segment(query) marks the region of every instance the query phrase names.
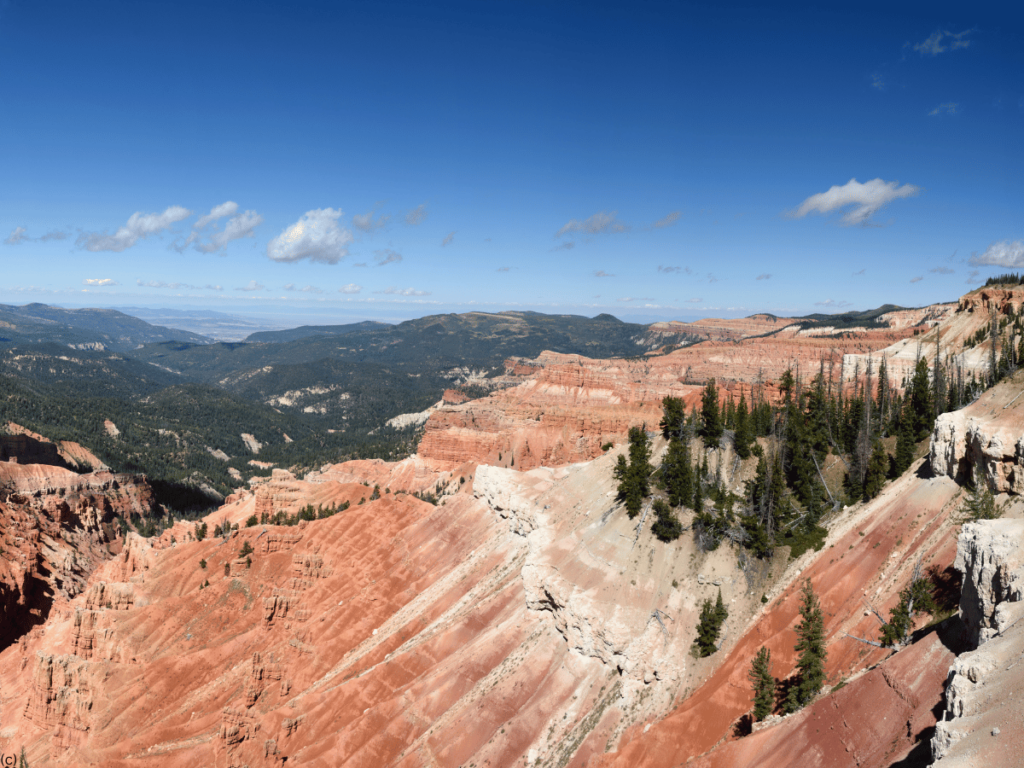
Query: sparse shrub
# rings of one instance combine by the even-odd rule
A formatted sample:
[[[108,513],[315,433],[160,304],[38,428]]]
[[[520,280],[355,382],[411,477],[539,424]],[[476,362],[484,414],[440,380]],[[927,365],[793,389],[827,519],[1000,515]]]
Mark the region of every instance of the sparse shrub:
[[[239,557],[245,557],[249,555],[254,551],[250,543],[247,540],[243,545],[239,553]]]
[[[255,514],[253,514],[247,519],[245,524],[247,528],[256,526],[258,524],[258,520]]]
[[[200,564],[200,568],[204,570],[207,568],[207,562],[205,559],[201,559]]]

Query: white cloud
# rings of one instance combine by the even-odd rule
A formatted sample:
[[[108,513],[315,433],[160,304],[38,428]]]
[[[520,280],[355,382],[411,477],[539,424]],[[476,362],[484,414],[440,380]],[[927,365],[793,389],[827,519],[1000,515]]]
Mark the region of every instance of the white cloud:
[[[767,273],[762,273],[756,277],[756,280],[760,281],[761,280],[766,280],[771,279],[772,275],[773,274]]]
[[[703,302],[703,298],[689,298],[691,299],[687,299],[687,303],[699,303]]]
[[[674,225],[679,219],[681,215],[681,212],[677,210],[670,213],[663,218],[653,223],[651,228],[665,228]]]
[[[394,287],[390,287],[384,290],[374,291],[378,294],[410,296],[424,296],[431,295],[430,292],[418,290],[412,288],[400,289]]]
[[[405,216],[405,220],[408,225],[413,226],[420,224],[427,218],[428,214],[426,204],[421,204],[408,212]]]
[[[883,78],[880,74],[874,73],[876,74],[872,74],[872,87],[884,92],[886,84]]]
[[[110,278],[98,279],[84,279],[82,284],[93,286],[119,286],[118,282]]]
[[[453,241],[454,237],[455,231],[453,231],[447,234],[441,243],[441,247],[444,247],[448,245]]]
[[[959,103],[948,102],[941,104],[928,113],[930,117],[943,114],[953,115],[957,114]]]
[[[174,224],[190,216],[192,211],[180,206],[170,206],[160,213],[134,213],[125,224],[112,235],[97,232],[81,234],[76,241],[78,245],[92,252],[106,251],[121,252],[133,246],[140,240],[168,229]]]
[[[972,266],[986,266],[1019,267],[1024,266],[1024,240],[1002,241],[990,244],[983,254],[973,254],[967,262]]]
[[[594,272],[594,277],[614,277],[614,274],[608,273],[603,270],[599,270]]]
[[[853,179],[843,186],[833,186],[826,192],[813,195],[804,200],[798,208],[789,214],[794,218],[801,218],[812,212],[827,213],[852,206],[842,217],[842,224],[848,225],[866,224],[872,215],[892,200],[914,196],[922,190],[918,187],[906,183],[901,187],[897,181],[889,182],[877,178],[862,184]]]
[[[195,224],[194,229],[202,229],[212,222],[228,216],[233,216],[238,210],[238,204],[232,201],[226,201],[226,202],[216,206],[210,211],[210,213],[199,218]]]
[[[260,291],[265,290],[265,286],[259,283],[255,280],[251,280],[250,283],[245,286],[235,288],[235,290],[240,291],[249,292]]]
[[[918,276],[913,278],[908,282],[912,283],[916,283],[919,282],[923,280],[923,276]]]
[[[174,290],[182,289],[205,290],[203,289],[222,291],[223,287],[219,285],[208,284],[204,286],[201,286],[178,282],[169,283],[164,281],[145,281],[137,279],[136,284],[141,287],[158,288],[164,288]]]
[[[826,299],[826,300],[815,302],[815,306],[842,308],[850,306],[850,302],[846,301],[836,301],[832,299]]]
[[[225,250],[228,243],[234,240],[250,237],[254,237],[254,229],[263,222],[263,217],[254,211],[248,210],[238,215],[234,215],[238,208],[236,203],[229,201],[214,208],[211,213],[201,218],[194,227],[189,237],[178,250],[182,250],[189,245],[195,243],[196,250],[203,253],[214,253],[220,250]],[[223,230],[210,235],[206,242],[202,242],[202,229],[211,222],[226,216],[231,216]]]
[[[388,264],[401,262],[403,259],[402,255],[391,249],[375,250],[375,261],[377,262],[376,266],[383,266]]]
[[[600,212],[595,214],[583,221],[573,219],[568,222],[554,235],[559,237],[572,232],[583,232],[588,234],[611,233],[618,233],[630,230],[630,226],[616,220],[617,210],[610,213]]]
[[[316,262],[335,264],[348,255],[348,246],[352,239],[351,233],[337,224],[342,214],[340,209],[327,208],[311,210],[304,214],[299,221],[287,228],[277,237],[272,239],[267,246],[267,256],[274,261],[283,262],[294,262],[306,259]]]
[[[618,298],[617,301],[620,302],[625,302],[644,301],[648,302],[654,300],[649,297],[625,297],[623,298]]]
[[[382,228],[389,222],[390,216],[386,215],[380,216],[374,219],[376,208],[364,214],[359,214],[353,215],[352,222],[353,226],[360,231],[367,232]]]
[[[293,283],[290,283],[283,286],[283,290],[290,291],[298,291],[317,294],[322,294],[324,291],[320,288],[315,286],[309,285],[299,288]]]
[[[495,271],[502,272],[509,272],[511,267],[505,266],[501,267],[500,267]]]
[[[913,45],[913,49],[922,55],[934,56],[949,51],[968,47],[972,42],[964,38],[974,30],[966,30],[957,34],[942,30],[938,30],[923,42]]]
[[[340,292],[347,294],[358,294],[361,290],[361,286],[352,283],[344,286],[339,289],[339,293]]]
[[[665,273],[678,273],[682,271],[681,267],[675,266],[667,266],[659,265],[657,268],[658,272]]]
[[[59,230],[52,230],[37,238],[27,237],[27,228],[19,226],[15,228],[4,242],[6,245],[16,245],[25,242],[47,242],[55,240],[64,240],[69,237],[69,233]]]
[[[551,249],[552,251],[563,250],[572,250],[575,246],[575,242],[571,241],[567,241],[558,245]]]
[[[940,266],[928,270],[932,273],[943,274],[953,274],[954,270],[950,268],[944,266]]]

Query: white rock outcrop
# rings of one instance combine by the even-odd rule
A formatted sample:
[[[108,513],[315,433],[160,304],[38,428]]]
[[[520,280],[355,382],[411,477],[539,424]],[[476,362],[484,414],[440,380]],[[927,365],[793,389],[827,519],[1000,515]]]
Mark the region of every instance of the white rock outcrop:
[[[996,426],[989,420],[984,420],[968,415],[964,410],[941,414],[936,421],[932,438],[929,459],[933,473],[961,480],[970,480],[971,467],[976,468],[991,490],[997,493],[1024,494],[1024,436],[1021,429],[1013,425]]]
[[[957,555],[954,566],[964,574],[960,609],[969,640],[977,649],[960,655],[950,669],[945,696],[946,710],[931,742],[933,760],[944,768],[978,765],[1000,768],[1004,766],[1019,766],[1024,747],[1024,665],[1024,602],[1024,520],[992,520],[966,524],[959,538]]]

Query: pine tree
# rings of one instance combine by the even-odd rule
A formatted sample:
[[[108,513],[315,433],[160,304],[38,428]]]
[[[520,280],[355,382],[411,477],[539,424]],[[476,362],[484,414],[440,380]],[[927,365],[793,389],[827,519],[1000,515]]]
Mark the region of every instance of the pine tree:
[[[881,644],[885,647],[889,647],[906,642],[906,637],[913,625],[914,616],[919,613],[933,613],[937,606],[929,590],[929,582],[923,578],[915,578],[907,588],[901,591],[899,603],[891,609],[889,622],[882,626],[880,633]]]
[[[663,436],[667,439],[678,436],[684,425],[685,419],[685,406],[681,398],[667,396],[662,400],[663,412],[663,417],[659,425],[661,427]]]
[[[717,601],[714,605],[710,599],[703,600],[700,618],[697,629],[697,635],[694,641],[693,648],[693,654],[699,658],[708,657],[717,650],[717,643],[722,625],[727,617],[728,613],[719,590]]]
[[[863,496],[865,500],[870,500],[879,494],[885,482],[889,464],[887,455],[880,440],[876,439],[867,465],[863,489]]]
[[[934,422],[933,401],[928,369],[927,360],[922,357],[917,363],[913,379],[911,384],[910,411],[913,421],[915,443],[929,437]]]
[[[806,579],[800,608],[801,620],[796,629],[798,641],[795,647],[800,654],[797,664],[797,677],[790,688],[786,704],[787,712],[794,712],[809,704],[825,682],[825,664],[827,657],[825,645],[823,612],[810,580]]]
[[[688,446],[682,441],[674,437],[670,442],[661,469],[661,473],[668,495],[668,502],[673,507],[689,505],[693,497],[693,469],[691,465]]]
[[[694,492],[692,506],[695,513],[700,514],[703,512],[703,498],[702,483],[699,477],[694,484]]]
[[[954,522],[959,523],[996,519],[1002,516],[1005,509],[1001,506],[997,507],[994,496],[986,481],[976,469],[972,476],[972,481],[968,487],[968,494],[958,514],[954,515]]]
[[[748,672],[748,677],[753,687],[753,701],[754,707],[753,716],[755,720],[761,721],[771,713],[774,707],[776,681],[771,672],[771,652],[763,645],[752,661],[751,668]]]
[[[724,430],[722,422],[722,416],[719,404],[719,398],[715,380],[713,377],[707,383],[702,393],[702,407],[701,414],[702,420],[701,435],[704,439],[705,447],[717,447]]]
[[[740,400],[736,408],[734,440],[735,450],[738,456],[742,459],[748,458],[751,454],[750,445],[753,440],[753,435],[751,429],[751,421],[746,401],[744,396],[741,392]]]
[[[895,457],[895,471],[897,476],[902,475],[910,466],[913,462],[915,449],[914,430],[912,420],[906,412],[900,414]]]

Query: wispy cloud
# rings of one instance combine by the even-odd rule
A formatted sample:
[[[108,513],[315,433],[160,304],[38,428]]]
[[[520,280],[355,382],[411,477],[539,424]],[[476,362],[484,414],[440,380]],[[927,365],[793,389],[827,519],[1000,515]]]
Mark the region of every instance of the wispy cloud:
[[[967,278],[966,283],[971,284],[975,283],[978,279],[980,274],[979,270],[972,270],[969,274]]]
[[[575,246],[575,241],[566,241],[552,248],[551,251],[568,250],[572,250]]]
[[[374,216],[377,208],[376,205],[374,209],[364,214],[357,214],[352,216],[352,226],[363,232],[368,232],[385,227],[391,217],[387,215],[378,216],[375,220]]]
[[[945,52],[969,47],[971,41],[965,38],[974,30],[966,30],[955,34],[945,30],[937,30],[924,41],[913,45],[913,50],[924,56],[935,56]]]
[[[427,296],[432,294],[430,292],[418,290],[412,288],[400,289],[393,287],[389,287],[385,289],[376,291],[373,293],[390,295],[413,296]]]
[[[283,286],[283,290],[288,291],[297,291],[318,294],[324,293],[323,289],[315,286],[309,285],[299,288],[294,283],[290,283]]]
[[[915,283],[919,282],[923,280],[923,276],[917,276],[915,277],[910,279],[909,283]]]
[[[208,225],[222,218],[233,216],[238,210],[238,204],[232,201],[227,201],[219,205],[215,206],[211,209],[210,213],[199,218],[193,228],[200,230],[204,228]]]
[[[682,268],[675,266],[671,266],[659,265],[657,268],[658,272],[667,274],[676,273],[680,273],[682,270]]]
[[[346,294],[358,294],[361,290],[361,286],[351,283],[346,285],[339,288],[339,292]]]
[[[954,115],[958,113],[959,103],[947,102],[939,105],[929,112],[929,116],[936,116],[945,114]]]
[[[866,269],[862,269],[858,271],[853,273],[852,272],[852,276],[860,276],[865,274],[866,273]]]
[[[308,211],[296,222],[270,241],[267,246],[267,256],[274,261],[283,262],[294,262],[306,259],[315,262],[334,264],[348,255],[348,247],[352,240],[352,234],[337,223],[342,214],[342,210],[327,208]]]
[[[236,287],[234,290],[246,292],[250,292],[259,291],[265,290],[265,286],[259,283],[255,280],[251,280],[246,286]]]
[[[694,304],[703,302],[703,298],[690,298],[685,301],[688,303],[692,303]]]
[[[608,273],[603,270],[598,270],[593,273],[595,277],[603,278],[604,277],[614,277],[614,274]]]
[[[819,306],[833,308],[843,308],[851,305],[850,301],[836,301],[830,298],[822,301],[815,302],[815,306]]]
[[[609,212],[599,212],[582,221],[575,219],[570,220],[555,234],[556,238],[570,233],[579,232],[587,234],[603,234],[624,232],[629,230],[630,226],[616,220],[617,211]]]
[[[943,266],[939,266],[929,270],[929,272],[939,274],[953,274],[954,270],[948,267]]]
[[[452,231],[445,236],[441,243],[441,247],[444,247],[448,245],[453,242],[455,231]]]
[[[772,278],[772,274],[768,273],[762,273],[762,274],[757,275],[756,280],[760,281],[761,280],[767,280]]]
[[[140,240],[169,229],[172,225],[190,216],[192,212],[182,206],[171,206],[159,213],[134,213],[125,224],[112,235],[96,232],[84,232],[77,239],[77,245],[93,252],[106,251],[121,252],[133,246]]]
[[[254,229],[263,222],[263,217],[254,211],[249,210],[237,215],[239,205],[232,201],[227,201],[212,208],[210,212],[198,219],[188,237],[183,242],[175,243],[173,247],[180,252],[191,246],[201,253],[213,253],[226,250],[227,244],[234,240],[255,237]],[[229,218],[223,230],[207,233],[206,229],[215,222],[224,218]]]
[[[69,233],[59,230],[55,230],[48,232],[37,238],[28,237],[26,228],[19,226],[14,229],[8,237],[3,241],[7,245],[16,245],[25,242],[46,242],[56,240],[64,240],[69,237]]]
[[[971,266],[985,266],[1020,267],[1024,266],[1024,240],[992,242],[982,254],[973,253],[968,262]]]
[[[616,299],[619,302],[623,302],[646,301],[653,301],[653,299],[649,297],[624,297]]]
[[[719,281],[717,277],[712,273],[707,273],[708,282],[711,283],[715,283]]]
[[[383,266],[392,263],[397,263],[403,261],[403,256],[399,253],[391,249],[384,249],[375,251],[375,256],[376,266]]]
[[[405,217],[406,225],[415,226],[425,221],[429,213],[426,204],[424,203],[411,210],[406,213]]]
[[[920,188],[909,184],[900,186],[898,181],[887,182],[877,178],[866,183],[862,184],[853,179],[843,186],[832,186],[828,191],[810,196],[788,214],[793,218],[801,218],[812,212],[827,213],[845,208],[850,208],[843,216],[841,220],[845,226],[867,224],[873,214],[893,200],[914,196],[921,192]]]
[[[498,267],[496,271],[499,272],[509,272],[511,267],[505,266],[501,267]]]
[[[120,285],[118,282],[110,278],[104,278],[102,279],[95,278],[91,279],[84,279],[83,284],[91,286],[116,286]]]
[[[651,226],[651,228],[665,228],[674,225],[681,218],[681,212],[677,210],[671,212],[661,219],[654,222]]]
[[[871,84],[875,89],[882,91],[886,90],[886,83],[882,75],[874,72],[871,76],[872,81]]]
[[[178,282],[152,281],[144,281],[137,278],[136,285],[142,287],[177,290],[181,289],[210,290],[223,291],[223,286],[210,284],[202,286]]]

